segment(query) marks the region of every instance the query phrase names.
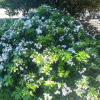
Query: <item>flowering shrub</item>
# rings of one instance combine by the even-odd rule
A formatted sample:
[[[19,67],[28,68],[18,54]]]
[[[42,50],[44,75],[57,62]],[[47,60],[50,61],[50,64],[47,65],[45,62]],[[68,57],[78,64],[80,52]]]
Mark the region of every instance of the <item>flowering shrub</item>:
[[[0,94],[5,95],[2,93],[5,93],[9,95],[12,100],[87,100],[94,99],[98,100],[98,96],[100,88],[99,89],[100,81],[100,72],[99,68],[100,66],[99,61],[100,63],[100,43],[98,39],[98,41],[92,36],[87,33],[85,33],[83,28],[80,22],[72,17],[70,15],[66,16],[62,14],[58,11],[57,10],[45,5],[41,5],[36,11],[33,11],[29,12],[29,14],[27,18],[18,18],[20,19],[14,21],[13,25],[11,25],[9,29],[6,31],[4,33],[1,37],[0,46],[1,46],[0,53],[0,67],[1,85]]]
[[[1,39],[1,35],[10,28],[11,24],[12,26],[14,22],[17,18],[13,18],[12,20],[7,18],[3,19],[0,19],[0,37]]]

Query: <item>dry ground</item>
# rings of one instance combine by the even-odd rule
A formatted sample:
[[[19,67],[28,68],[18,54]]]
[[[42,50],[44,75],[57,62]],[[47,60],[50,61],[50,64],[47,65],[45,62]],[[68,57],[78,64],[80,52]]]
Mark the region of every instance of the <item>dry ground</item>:
[[[82,20],[81,22],[83,25],[85,29],[90,26],[92,26],[96,27],[99,32],[100,30],[100,20],[99,22],[100,19],[91,19],[89,22],[85,21],[83,22]]]

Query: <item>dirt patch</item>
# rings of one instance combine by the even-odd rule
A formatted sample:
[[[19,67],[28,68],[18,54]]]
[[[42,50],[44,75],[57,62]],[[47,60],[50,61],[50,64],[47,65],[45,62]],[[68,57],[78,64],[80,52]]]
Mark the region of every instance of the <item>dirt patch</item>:
[[[82,21],[81,19],[82,26],[83,24],[84,29],[88,28],[90,26],[96,27],[99,32],[100,32],[100,20],[99,22],[100,19],[92,19],[88,22],[86,21]]]

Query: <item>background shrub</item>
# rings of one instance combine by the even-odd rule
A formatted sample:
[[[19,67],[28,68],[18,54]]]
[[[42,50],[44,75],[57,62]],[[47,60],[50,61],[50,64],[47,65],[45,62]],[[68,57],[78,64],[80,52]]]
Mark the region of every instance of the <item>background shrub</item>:
[[[96,40],[93,36],[86,33],[85,32],[80,22],[68,14],[67,17],[59,11],[51,7],[46,5],[42,5],[35,11],[29,12],[29,14],[27,18],[18,18],[20,19],[14,21],[13,25],[11,25],[9,29],[5,31],[3,35],[1,37],[0,47],[2,47],[0,50],[0,65],[1,71],[0,69],[1,83],[1,94],[2,96],[4,92],[8,93],[8,91],[10,91],[8,97],[10,94],[12,100],[47,100],[45,99],[54,100],[84,100],[97,99],[99,93],[100,87],[99,89],[100,83],[100,77],[99,73],[100,73],[99,67],[100,57],[99,48],[100,50],[100,44],[99,40]]]
[[[7,14],[10,16],[11,16],[15,15],[19,13],[19,11],[23,11],[22,12],[24,16],[28,14],[26,13],[31,9],[37,8],[38,7],[42,5],[40,4],[46,4],[51,5],[51,6],[56,8],[60,10],[64,13],[66,14],[68,11],[71,15],[72,16],[76,18],[80,18],[80,16],[84,16],[85,18],[84,14],[86,11],[93,12],[95,11],[96,12],[100,10],[100,0],[18,0],[14,1],[10,0],[1,0],[0,3],[1,8],[3,8],[7,10],[6,13]]]

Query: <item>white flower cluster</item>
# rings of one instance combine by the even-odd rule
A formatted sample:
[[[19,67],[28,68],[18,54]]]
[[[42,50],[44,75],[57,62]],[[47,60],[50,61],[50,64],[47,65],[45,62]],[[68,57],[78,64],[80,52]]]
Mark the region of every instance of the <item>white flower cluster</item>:
[[[51,96],[47,93],[43,93],[44,97],[44,100],[52,100],[53,97]]]
[[[0,61],[5,61],[8,57],[8,53],[2,53],[1,58],[0,56]]]
[[[57,82],[55,83],[58,85],[58,89],[62,88],[61,87],[61,83]]]
[[[37,47],[35,48],[41,49],[42,47],[43,46],[39,43],[35,43],[33,44]]]
[[[72,48],[68,48],[68,51],[71,51],[72,53],[76,53],[76,52],[73,47]]]
[[[0,88],[1,90],[2,83],[1,81],[0,84]]]
[[[57,94],[55,95],[60,94],[60,91],[56,90],[58,91],[54,92],[54,94]]]
[[[84,67],[82,71],[77,71],[81,74],[84,73],[86,71],[86,67],[85,69]]]
[[[42,76],[41,78],[37,80],[37,82],[40,86],[43,80],[44,82],[44,77]]]
[[[44,64],[46,64],[46,60],[48,56],[49,55],[44,55],[46,56],[42,56],[42,57]]]
[[[93,57],[96,58],[98,57],[98,54],[92,54]]]
[[[77,32],[78,32],[81,26],[75,26],[75,29],[72,31]]]
[[[73,63],[71,59],[70,59],[66,62],[72,66],[75,65],[74,61]]]
[[[60,24],[63,24],[64,23],[64,19],[62,17]]]
[[[77,95],[81,97],[82,97],[82,94],[85,93],[86,89],[90,86],[88,86],[87,76],[83,75],[82,74],[82,79],[79,80],[75,83],[78,88],[73,90],[76,91]]]
[[[66,48],[68,46],[64,45],[58,45],[58,47],[61,47]]]
[[[92,48],[86,48],[86,51],[89,53],[91,49]]]
[[[29,29],[32,25],[30,19],[24,22],[24,26],[23,29]]]
[[[64,19],[62,17],[61,21],[64,22]]]
[[[78,45],[82,45],[84,43],[80,42],[77,42],[74,44]]]
[[[65,27],[64,26],[65,35],[67,35],[67,34],[70,29],[71,28]]]
[[[54,21],[51,19],[46,19],[44,23],[43,21],[42,24],[43,26],[47,26],[48,28],[48,24],[52,24],[52,30],[56,30],[57,34],[58,32],[58,27],[54,27],[56,26]],[[49,31],[51,31],[50,29]]]
[[[68,24],[73,24],[75,22],[73,21],[69,21]]]
[[[64,36],[62,36],[59,38],[59,42],[60,40],[61,42],[64,40]]]
[[[62,96],[66,96],[73,91],[69,88],[71,87],[68,87],[64,82],[62,90]]]
[[[100,82],[100,75],[98,75],[96,79],[96,80]]]
[[[42,30],[39,28],[36,29],[37,33],[38,34],[42,33]]]
[[[9,39],[7,38],[11,39],[14,33],[14,30],[10,30],[10,29],[4,33],[1,39],[6,40],[3,38],[6,38]]]
[[[5,45],[3,49],[2,48],[2,52],[6,53],[12,50],[12,46],[9,44],[5,44],[4,42]]]
[[[4,67],[1,62],[0,66],[0,70],[2,70]]]
[[[25,42],[25,40],[23,38],[20,43],[19,41],[19,43],[16,47],[14,53],[16,56],[17,54],[20,55],[26,54],[26,53],[28,49],[29,48],[25,48],[23,47],[27,44],[26,43],[34,43],[30,41],[28,42],[29,41]]]
[[[7,43],[0,42],[0,46],[1,45],[5,48],[2,49],[2,53],[0,57],[0,62],[5,61],[7,58],[8,60],[8,52],[12,50],[12,46],[9,44],[5,44]]]
[[[66,48],[68,46],[64,45],[61,45],[61,47]]]

